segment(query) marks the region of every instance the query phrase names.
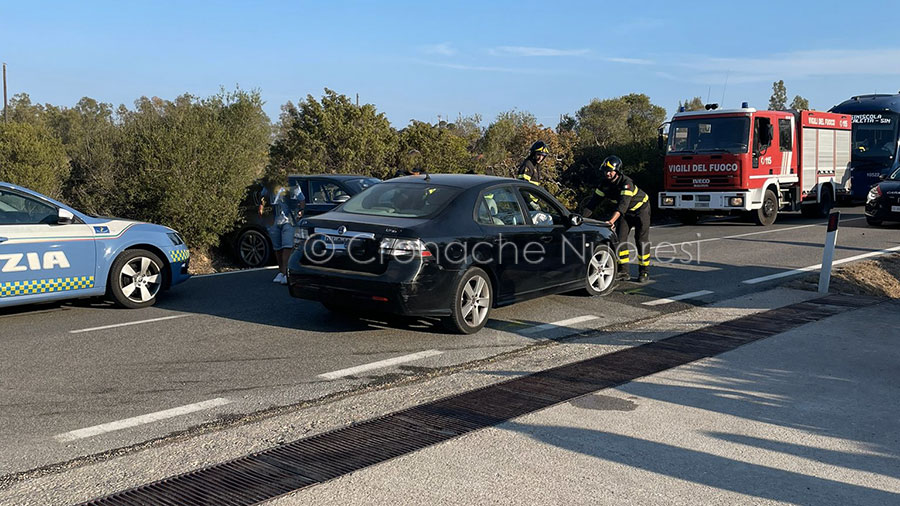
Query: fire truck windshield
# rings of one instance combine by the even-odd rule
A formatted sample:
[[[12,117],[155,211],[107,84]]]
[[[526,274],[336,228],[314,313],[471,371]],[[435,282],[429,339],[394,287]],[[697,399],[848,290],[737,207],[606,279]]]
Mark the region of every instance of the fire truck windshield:
[[[862,160],[890,162],[896,154],[898,141],[897,134],[897,115],[881,113],[877,115],[872,114],[868,115],[864,114],[854,115],[854,125],[852,137],[852,156],[854,160]]]
[[[672,122],[669,129],[669,141],[667,153],[698,153],[709,152],[732,153],[747,153],[749,144],[750,121],[749,117],[708,117],[704,118],[692,118],[678,119]]]

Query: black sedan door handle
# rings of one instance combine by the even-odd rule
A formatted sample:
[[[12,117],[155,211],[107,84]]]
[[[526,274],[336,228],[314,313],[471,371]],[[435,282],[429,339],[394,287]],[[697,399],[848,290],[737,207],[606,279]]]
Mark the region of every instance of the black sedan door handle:
[[[545,243],[548,243],[552,241],[553,240],[553,236],[546,235],[541,237],[541,241]]]

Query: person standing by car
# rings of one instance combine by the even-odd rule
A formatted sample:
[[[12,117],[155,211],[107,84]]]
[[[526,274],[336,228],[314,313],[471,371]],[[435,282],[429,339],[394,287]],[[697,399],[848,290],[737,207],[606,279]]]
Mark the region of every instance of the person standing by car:
[[[530,148],[528,157],[520,164],[517,170],[517,178],[530,182],[536,185],[541,185],[541,173],[540,166],[543,160],[548,156],[550,152],[548,147],[544,141],[538,139]]]
[[[607,199],[618,207],[607,222],[610,226],[614,226],[619,239],[619,264],[621,268],[617,279],[626,280],[630,277],[627,268],[630,262],[630,254],[627,242],[631,227],[635,229],[636,248],[638,256],[639,274],[637,281],[642,283],[649,281],[649,271],[651,251],[649,239],[650,221],[650,207],[648,195],[637,187],[632,180],[621,172],[623,163],[619,156],[608,156],[601,165],[601,182],[581,213],[586,217],[590,217],[596,207],[602,200]]]
[[[306,201],[299,184],[287,187],[283,184],[267,185],[262,189],[258,215],[263,216],[267,205],[271,208],[273,219],[272,225],[267,228],[273,248],[279,271],[272,282],[287,285],[286,268],[293,244],[294,228],[302,216]]]

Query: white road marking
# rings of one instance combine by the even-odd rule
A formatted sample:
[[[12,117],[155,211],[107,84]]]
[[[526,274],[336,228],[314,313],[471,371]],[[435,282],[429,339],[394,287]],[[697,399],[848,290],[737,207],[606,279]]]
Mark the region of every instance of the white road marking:
[[[643,305],[652,306],[662,305],[671,303],[682,300],[701,297],[715,292],[708,290],[701,290],[667,298],[663,298],[651,301],[645,302],[644,301]]]
[[[232,270],[234,271],[219,272],[207,274],[193,275],[192,278],[200,278],[220,276],[234,274],[276,269],[279,267],[277,266],[269,266],[265,267],[255,268]]]
[[[217,398],[210,400],[143,415],[72,431],[54,436],[58,442],[69,442],[102,434],[146,424],[183,415],[228,404],[233,401],[225,398]]]
[[[69,331],[70,334],[75,334],[94,331],[110,329],[141,324],[169,320],[191,316],[191,314],[179,314],[181,315],[176,315],[151,319],[123,323],[83,329]]]
[[[679,246],[689,244],[693,244],[737,238],[744,237],[788,231],[812,227],[819,226],[823,226],[827,225],[827,221],[819,223],[783,228],[746,233],[728,236],[692,240],[678,243],[667,243],[665,247]],[[859,217],[840,221],[843,223],[865,219],[865,217]],[[654,250],[660,246],[658,245],[653,247]]]
[[[743,281],[744,284],[756,284],[772,280],[804,273],[821,269],[822,263],[797,269],[790,270],[766,276],[758,277]],[[834,261],[832,265],[838,265],[872,257],[879,256],[890,253],[900,251],[900,246],[862,254]]]
[[[427,350],[425,351],[375,362],[318,375],[319,378],[331,380],[353,375],[363,372],[395,365],[422,359],[442,354],[444,352],[437,350]]]
[[[536,333],[551,329],[557,328],[580,323],[597,319],[600,318],[596,316],[589,315],[587,316],[582,316],[550,323],[539,325],[521,330],[518,332],[527,334]]]

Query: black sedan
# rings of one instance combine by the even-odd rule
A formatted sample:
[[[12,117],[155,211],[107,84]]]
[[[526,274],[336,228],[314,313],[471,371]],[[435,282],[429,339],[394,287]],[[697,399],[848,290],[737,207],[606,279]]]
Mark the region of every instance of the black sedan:
[[[239,227],[225,237],[225,243],[229,244],[237,259],[246,266],[252,268],[267,265],[271,261],[272,247],[266,228],[272,224],[271,216],[261,218],[258,214],[262,184],[257,181],[248,190],[245,199],[241,204],[242,218]],[[289,182],[290,186],[299,185],[306,199],[305,215],[313,216],[330,211],[356,194],[381,181],[376,178],[354,175],[290,175]]]
[[[345,312],[366,309],[406,315],[442,317],[452,331],[474,334],[486,324],[492,308],[550,294],[580,290],[598,296],[612,292],[617,269],[616,255],[617,237],[609,228],[572,213],[540,187],[513,179],[473,175],[425,175],[399,178],[373,186],[331,212],[301,221],[288,269],[290,294],[296,297],[319,301],[332,310]]]
[[[900,168],[879,183],[872,187],[868,195],[865,211],[867,222],[871,225],[876,226],[881,225],[885,221],[895,221],[900,222]]]

